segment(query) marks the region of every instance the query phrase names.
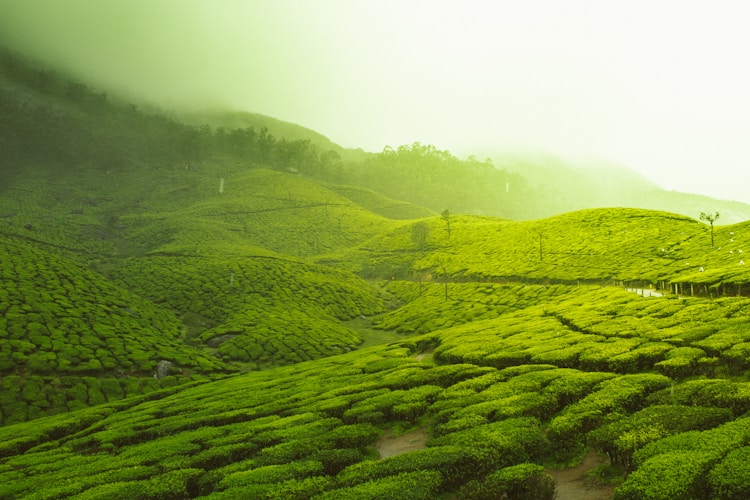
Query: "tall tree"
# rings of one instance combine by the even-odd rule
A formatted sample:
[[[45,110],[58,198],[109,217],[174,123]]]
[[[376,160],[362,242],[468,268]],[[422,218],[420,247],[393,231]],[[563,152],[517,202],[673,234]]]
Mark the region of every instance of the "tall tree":
[[[451,227],[451,215],[448,209],[445,209],[441,214],[441,216],[446,224],[446,228],[445,229],[447,233],[448,238],[450,241]]]
[[[711,241],[711,247],[714,248],[714,222],[720,217],[720,213],[717,211],[713,213],[714,214],[703,212],[700,213],[700,220],[704,221],[709,223],[710,227]]]
[[[412,228],[412,240],[418,247],[420,251],[424,251],[426,244],[429,239],[430,235],[430,225],[426,222],[422,221],[415,224]]]

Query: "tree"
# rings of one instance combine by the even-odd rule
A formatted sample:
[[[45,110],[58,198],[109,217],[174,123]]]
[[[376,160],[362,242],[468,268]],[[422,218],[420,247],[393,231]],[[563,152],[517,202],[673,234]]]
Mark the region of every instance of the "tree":
[[[540,261],[543,261],[543,242],[544,232],[540,230],[534,230],[536,231],[539,237],[539,255]]]
[[[438,256],[435,260],[438,266],[441,271],[444,282],[445,288],[445,301],[448,301],[449,297],[448,287],[449,279],[447,270],[448,258],[444,256]]]
[[[271,160],[271,155],[275,148],[277,142],[275,137],[270,134],[267,127],[262,127],[257,137],[256,141],[258,145],[261,163],[268,165]]]
[[[448,239],[450,240],[451,228],[451,219],[450,217],[451,215],[448,209],[445,209],[441,214],[441,216],[446,224],[446,228],[445,229],[447,232]]]
[[[426,244],[429,239],[430,235],[430,225],[426,222],[419,222],[414,225],[412,229],[412,241],[418,246],[420,251],[424,251]]]
[[[711,243],[711,247],[714,248],[714,222],[720,217],[720,213],[717,211],[712,214],[704,212],[700,212],[700,220],[710,223]]]

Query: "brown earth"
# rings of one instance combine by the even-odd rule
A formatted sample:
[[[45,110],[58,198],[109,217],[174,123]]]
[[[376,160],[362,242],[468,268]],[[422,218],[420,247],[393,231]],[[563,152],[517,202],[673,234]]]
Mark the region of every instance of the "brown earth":
[[[376,448],[382,458],[386,458],[392,456],[416,450],[425,448],[429,437],[424,429],[422,428],[394,436],[390,429],[380,438],[376,444]]]
[[[601,465],[608,464],[609,460],[606,456],[598,453],[592,449],[585,457],[582,463],[575,467],[564,469],[552,469],[547,471],[554,479],[557,486],[557,491],[556,500],[609,500],[613,499],[615,486],[598,484],[593,480],[585,475],[586,473]]]

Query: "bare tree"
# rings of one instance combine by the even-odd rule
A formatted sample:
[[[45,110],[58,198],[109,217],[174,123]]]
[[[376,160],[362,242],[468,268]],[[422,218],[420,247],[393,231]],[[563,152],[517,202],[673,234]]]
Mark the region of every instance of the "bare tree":
[[[713,213],[714,214],[703,212],[700,213],[700,220],[704,221],[709,223],[711,231],[710,230],[711,238],[711,247],[714,248],[714,222],[720,217],[720,213],[717,211]]]

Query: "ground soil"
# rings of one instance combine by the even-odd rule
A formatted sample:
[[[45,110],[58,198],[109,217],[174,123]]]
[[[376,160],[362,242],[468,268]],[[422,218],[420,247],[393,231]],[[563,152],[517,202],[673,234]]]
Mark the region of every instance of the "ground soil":
[[[575,467],[564,469],[551,469],[546,471],[555,479],[557,490],[556,500],[609,500],[613,499],[615,486],[598,484],[590,478],[586,476],[586,473],[601,465],[610,463],[606,456],[591,450],[585,457],[582,463]]]
[[[418,429],[394,436],[390,429],[376,442],[376,447],[381,457],[384,458],[424,448],[426,447],[426,443],[429,438],[425,429]]]

